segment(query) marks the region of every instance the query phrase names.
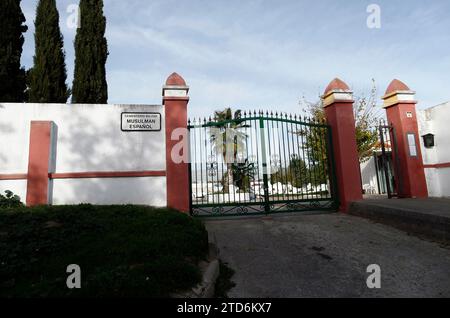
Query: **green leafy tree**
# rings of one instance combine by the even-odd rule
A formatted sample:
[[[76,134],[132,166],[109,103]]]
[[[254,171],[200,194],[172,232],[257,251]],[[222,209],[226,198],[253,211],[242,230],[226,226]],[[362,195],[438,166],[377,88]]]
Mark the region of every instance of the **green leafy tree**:
[[[354,113],[356,125],[356,139],[359,159],[361,163],[366,161],[372,156],[373,152],[378,146],[378,133],[376,127],[380,117],[380,109],[377,105],[377,88],[373,79],[372,88],[368,98],[364,95],[357,97],[354,106]],[[326,159],[326,138],[326,131],[322,129],[316,129],[312,128],[310,132],[307,136],[307,148],[310,149],[309,154],[312,161],[319,162],[324,162]],[[306,108],[307,112],[314,122],[325,122],[325,113],[322,101],[312,103],[302,100],[301,105]]]
[[[40,0],[37,7],[35,25],[35,49],[34,64],[29,73],[29,101],[37,103],[66,103],[70,93],[66,81],[67,77],[63,39],[59,25],[59,14],[57,9],[55,0]]]
[[[300,156],[296,155],[292,155],[289,161],[289,164],[287,168],[283,168],[272,174],[271,173],[270,179],[271,183],[274,184],[279,182],[283,184],[287,184],[290,183],[293,187],[300,188],[306,185],[310,182],[310,175],[309,170],[304,160]]]
[[[227,190],[229,183],[229,175],[228,171],[232,171],[232,181],[234,185],[238,187],[240,192],[247,192],[252,191],[251,186],[251,182],[255,180],[256,168],[254,163],[250,163],[247,158],[244,162],[238,162],[232,164],[231,170],[227,170],[227,171],[223,176],[222,180],[222,184]]]
[[[108,90],[106,78],[106,65],[108,54],[107,41],[105,37],[106,19],[103,13],[103,0],[80,0],[80,26],[77,31],[75,42],[75,70],[74,75],[72,103],[83,103],[106,104],[108,99]]]
[[[0,3],[0,88],[0,102],[23,102],[25,98],[24,93],[26,89],[25,74],[25,70],[21,66],[21,57],[24,41],[23,33],[27,32],[27,27],[25,24],[25,18],[20,6],[21,0],[1,0]]]
[[[5,195],[2,195],[0,192],[0,208],[11,208],[20,207],[24,206],[19,196],[15,195],[12,191],[8,190],[4,191]]]
[[[288,168],[288,179],[294,187],[299,188],[303,187],[304,186],[308,183],[308,175],[309,177],[307,165],[303,159],[296,155],[293,155],[291,158],[289,167]]]

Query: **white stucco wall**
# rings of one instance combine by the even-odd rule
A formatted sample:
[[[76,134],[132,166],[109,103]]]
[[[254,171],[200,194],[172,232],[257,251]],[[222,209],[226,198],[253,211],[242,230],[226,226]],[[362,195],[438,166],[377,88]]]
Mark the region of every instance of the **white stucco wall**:
[[[448,197],[450,197],[450,168],[442,168],[444,169],[439,169],[439,176],[441,196]]]
[[[378,194],[378,185],[376,169],[375,161],[374,157],[372,157],[367,161],[365,162],[360,165],[361,169],[361,173],[362,183],[363,189],[366,190],[366,193],[371,194]],[[368,192],[372,192],[373,193],[368,193]]]
[[[443,191],[442,193],[441,185],[440,176],[442,173],[441,169],[427,168],[425,170],[425,175],[427,183],[428,192],[429,196],[434,197],[440,197],[444,196]]]
[[[426,149],[421,139],[424,165],[446,164],[450,163],[450,101],[424,110],[418,111],[419,127],[420,136],[430,133],[435,134],[435,147],[428,149]],[[430,196],[437,197],[450,197],[450,167],[446,167],[442,168],[429,168],[425,169],[429,194]]]
[[[166,169],[165,159],[164,106],[136,105],[80,105],[58,104],[14,104],[2,103],[0,107],[0,174],[22,174],[27,173],[31,121],[53,121],[56,126],[56,153],[54,173],[146,171],[161,171]],[[94,179],[66,179],[53,181],[53,199],[55,204],[84,203],[111,204],[130,203],[162,206],[166,204],[165,177],[143,177],[138,178]],[[161,113],[161,132],[121,132],[121,116],[122,112],[150,112]],[[0,181],[0,192],[9,189],[26,198],[26,180],[22,181]]]
[[[135,204],[157,206],[159,207],[166,206],[166,177],[145,177],[141,178],[110,178],[98,179],[59,179],[53,180],[53,205],[87,203],[103,205],[114,204]]]

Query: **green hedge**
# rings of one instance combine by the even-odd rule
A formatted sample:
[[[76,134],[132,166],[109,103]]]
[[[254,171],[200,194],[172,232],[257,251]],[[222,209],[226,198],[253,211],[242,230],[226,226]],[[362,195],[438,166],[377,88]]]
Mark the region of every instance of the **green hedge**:
[[[165,297],[178,290],[184,290],[194,286],[200,281],[200,275],[197,265],[198,261],[206,257],[208,246],[207,232],[201,222],[181,213],[172,210],[135,206],[102,206],[81,205],[73,206],[0,208],[0,297]],[[78,264],[81,268],[81,289],[69,290],[66,285],[67,274],[66,269],[69,264]]]

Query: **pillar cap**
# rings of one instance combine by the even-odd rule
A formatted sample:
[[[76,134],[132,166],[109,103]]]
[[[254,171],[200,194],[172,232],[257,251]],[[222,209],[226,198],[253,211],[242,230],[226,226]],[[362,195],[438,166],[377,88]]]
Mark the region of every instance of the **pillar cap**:
[[[384,96],[382,98],[384,101],[384,108],[387,108],[397,104],[402,103],[416,104],[415,97],[415,91],[411,90],[405,83],[395,78],[389,85]]]
[[[325,90],[324,94],[322,97],[324,103],[324,107],[327,107],[336,102],[342,102],[353,103],[353,93],[346,83],[339,78],[335,78],[335,79],[331,81]]]
[[[324,95],[327,95],[329,92],[334,91],[350,91],[350,89],[347,84],[340,79],[338,78],[334,78],[329,84],[325,90]]]
[[[186,82],[185,81],[178,73],[174,72],[167,78],[165,86],[186,86]]]
[[[168,77],[162,90],[162,94],[164,98],[168,97],[173,98],[171,97],[180,98],[186,98],[188,97],[189,87],[186,83],[184,79],[178,73],[174,72]]]

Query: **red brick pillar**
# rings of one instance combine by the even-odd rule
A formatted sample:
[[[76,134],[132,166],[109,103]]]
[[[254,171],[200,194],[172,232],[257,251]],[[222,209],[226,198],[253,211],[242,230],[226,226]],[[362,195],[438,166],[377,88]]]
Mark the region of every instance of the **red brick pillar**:
[[[344,82],[336,78],[329,84],[324,93],[323,98],[325,113],[328,124],[331,126],[336,173],[338,190],[340,202],[340,211],[347,212],[350,202],[355,201],[362,200],[362,195],[360,173],[360,167],[357,149],[355,122],[353,107],[353,94]]]
[[[163,104],[165,107],[165,123],[166,145],[167,205],[169,207],[187,213],[190,211],[189,170],[188,162],[189,158],[189,143],[187,131],[187,107],[189,100],[188,94],[189,88],[183,78],[176,73],[172,73],[167,80],[163,90]]]
[[[52,145],[53,123],[49,121],[32,121],[30,131],[29,159],[27,181],[27,191],[26,202],[27,206],[45,205],[50,203],[50,197],[49,188],[50,184],[49,179],[49,171],[51,163]]]
[[[396,172],[396,180],[398,187],[398,194],[400,198],[424,198],[428,197],[428,193],[423,163],[416,110],[415,92],[402,82],[395,79],[390,84],[383,98],[387,116],[388,123],[394,127],[396,142],[397,140],[397,151],[393,150],[393,159],[399,166]]]

